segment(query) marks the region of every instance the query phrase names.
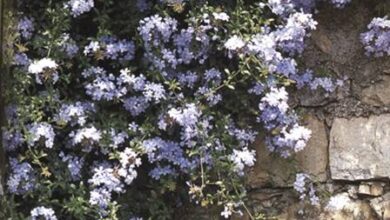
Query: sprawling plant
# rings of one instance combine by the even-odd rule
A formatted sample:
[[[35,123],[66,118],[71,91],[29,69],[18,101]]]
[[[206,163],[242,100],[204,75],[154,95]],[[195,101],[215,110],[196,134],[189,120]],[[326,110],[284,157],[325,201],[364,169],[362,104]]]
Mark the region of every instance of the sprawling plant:
[[[317,27],[312,14],[316,1],[271,0],[267,1],[245,0],[232,1],[128,0],[57,0],[29,1],[19,0],[17,6],[12,71],[7,82],[7,124],[3,129],[3,144],[9,160],[9,170],[7,182],[7,205],[3,215],[14,219],[30,217],[36,219],[135,219],[139,217],[155,219],[172,219],[175,210],[191,201],[204,207],[216,205],[221,207],[221,215],[226,218],[245,209],[253,219],[257,214],[246,209],[245,168],[261,162],[255,160],[255,152],[251,147],[259,131],[267,134],[268,149],[285,157],[303,149],[311,135],[310,131],[299,124],[299,117],[288,103],[288,92],[305,87],[333,92],[339,82],[327,77],[317,77],[312,71],[298,65],[297,59],[304,49],[304,39]],[[309,177],[302,174],[294,186],[302,193],[306,193],[304,186]],[[312,185],[309,193],[314,203],[319,202]],[[330,1],[340,8],[348,1]],[[373,40],[365,34],[364,39],[368,43]]]

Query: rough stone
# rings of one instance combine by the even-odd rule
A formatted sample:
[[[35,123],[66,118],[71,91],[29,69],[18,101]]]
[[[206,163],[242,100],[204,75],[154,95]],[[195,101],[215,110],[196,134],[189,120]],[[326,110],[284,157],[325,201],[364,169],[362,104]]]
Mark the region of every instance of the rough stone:
[[[322,220],[330,220],[328,219],[337,220],[358,220],[356,219],[363,220],[377,220],[376,214],[375,213],[367,203],[363,201],[355,201],[357,202],[353,202],[346,207],[344,209],[331,212],[327,212],[326,214],[322,214],[320,218]]]
[[[390,220],[390,204],[387,204],[384,209],[383,215],[382,219],[385,220]]]
[[[274,187],[282,187],[290,185],[294,182],[296,172],[294,166],[292,166],[293,161],[291,158],[287,159],[281,158],[280,156],[273,153],[268,150],[266,146],[262,137],[258,137],[258,138],[254,144],[256,151],[256,161],[257,161],[248,174],[248,184],[251,188]]]
[[[283,211],[280,215],[274,216],[273,217],[268,219],[281,219],[285,220],[286,219],[303,220],[307,220],[318,219],[319,214],[320,216],[320,211],[319,207],[316,207],[308,204],[294,203],[296,204],[291,204],[290,206],[283,210]]]
[[[341,76],[347,75],[360,83],[367,82],[376,77],[378,74],[390,69],[389,59],[385,57],[381,59],[369,59],[364,53],[364,49],[360,41],[360,34],[367,31],[367,24],[376,16],[375,11],[376,2],[372,0],[356,0],[351,2],[348,6],[343,9],[341,13],[331,5],[323,5],[316,16],[318,23],[316,30],[312,32],[311,36],[307,41],[307,46],[303,54],[303,59],[305,66],[318,72],[319,68],[328,72]]]
[[[362,91],[362,100],[364,103],[376,106],[390,105],[390,76],[383,76],[381,81],[374,83],[370,86]]]
[[[375,211],[378,217],[380,217],[380,219],[390,219],[390,193],[387,193],[380,197],[373,199],[370,200],[370,204],[371,206]]]
[[[326,127],[324,121],[318,120],[315,116],[309,115],[306,119],[307,124],[306,127],[312,131],[312,135],[306,146],[304,150],[298,153],[297,153],[296,157],[299,164],[303,171],[313,175],[317,181],[325,181],[327,178],[328,154],[328,141]]]
[[[372,184],[370,188],[370,192],[372,196],[381,196],[383,194],[384,190],[384,188],[382,184],[380,183],[375,182],[375,183]]]
[[[254,213],[261,213],[264,217],[259,219],[315,219],[319,214],[320,210],[320,206],[313,206],[307,203],[301,202],[298,197],[295,191],[291,189],[263,189],[252,192],[249,199],[250,205],[253,209]]]
[[[180,220],[184,219],[189,220],[205,220],[216,219],[220,219],[221,215],[220,217],[221,208],[217,206],[210,207],[208,208],[204,207],[200,208],[200,206],[190,205],[191,206],[187,206],[176,209],[175,216],[172,218],[175,220]]]
[[[328,204],[325,208],[325,212],[320,215],[319,219],[324,220],[332,219],[333,220],[377,220],[376,214],[367,201],[353,200],[349,199],[347,193],[343,193],[334,196],[334,198],[339,201],[333,203],[332,205]]]
[[[304,150],[298,153],[294,157],[286,159],[269,152],[264,143],[263,139],[259,138],[255,143],[257,161],[258,161],[248,175],[248,183],[253,188],[259,188],[265,186],[275,186],[280,187],[291,186],[295,179],[296,172],[305,172],[315,176],[316,181],[324,181],[327,179],[328,151],[327,147],[328,145],[328,141],[324,122],[319,120],[315,116],[309,115],[305,120],[308,128],[312,130],[312,136]]]
[[[306,107],[313,107],[324,106],[329,103],[336,100],[336,95],[334,94],[330,94],[321,89],[313,90],[306,88],[304,88],[296,92],[299,100],[300,105]]]
[[[357,199],[358,199],[358,191],[357,186],[350,186],[348,190],[348,194],[350,198]]]
[[[311,36],[315,45],[324,53],[329,54],[331,54],[332,50],[334,50],[334,48],[332,48],[332,45],[334,45],[326,33],[325,34],[323,29],[319,29],[319,30],[313,32],[312,36]]]
[[[331,178],[335,180],[351,180],[349,181],[382,178],[388,178],[390,174],[390,114],[384,114],[386,115],[372,116],[368,118],[357,118],[347,119],[337,118],[334,120],[330,135],[330,146],[329,146]]]
[[[366,184],[362,184],[359,186],[358,193],[361,194],[365,195],[369,195],[371,194],[370,191],[370,185]]]
[[[358,193],[361,195],[377,196],[381,196],[383,194],[384,190],[384,189],[381,183],[377,182],[371,182],[369,183],[363,183],[359,185],[359,188]]]

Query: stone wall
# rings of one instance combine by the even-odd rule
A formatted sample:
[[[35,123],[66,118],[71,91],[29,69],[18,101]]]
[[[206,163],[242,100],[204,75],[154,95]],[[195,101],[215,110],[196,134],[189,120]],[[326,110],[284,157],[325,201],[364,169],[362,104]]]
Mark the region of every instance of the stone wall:
[[[342,78],[344,75],[348,78],[344,86],[338,89],[336,93],[328,95],[320,91],[316,92],[306,91],[299,92],[291,101],[304,115],[303,120],[313,133],[307,148],[294,157],[286,160],[270,153],[266,150],[261,137],[255,144],[257,151],[257,164],[249,174],[250,200],[251,208],[279,219],[386,219],[390,219],[390,187],[389,183],[390,169],[390,58],[371,58],[366,56],[359,39],[359,35],[366,30],[366,26],[376,14],[374,8],[378,1],[366,0],[353,0],[351,4],[344,9],[337,9],[325,4],[321,6],[316,18],[319,23],[318,28],[309,40],[303,59],[306,66],[320,72]],[[320,206],[314,207],[300,201],[297,194],[293,192],[292,187],[296,172],[305,172],[313,175],[318,183],[318,193],[322,199]],[[337,209],[329,210],[324,208],[331,197],[337,198],[339,202]],[[244,219],[247,217],[237,217],[237,219]]]

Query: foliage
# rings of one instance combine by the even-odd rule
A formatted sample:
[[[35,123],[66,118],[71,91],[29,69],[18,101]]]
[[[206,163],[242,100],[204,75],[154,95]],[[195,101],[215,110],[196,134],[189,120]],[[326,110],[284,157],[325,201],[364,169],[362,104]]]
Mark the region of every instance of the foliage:
[[[250,213],[246,206],[245,168],[253,166],[256,161],[255,152],[251,147],[259,130],[268,134],[267,143],[270,150],[286,157],[303,149],[312,132],[298,124],[300,118],[288,104],[288,92],[305,87],[333,92],[341,82],[327,77],[316,77],[313,72],[298,65],[296,60],[303,51],[305,38],[317,26],[311,14],[316,1],[306,4],[301,1],[261,1],[249,0],[227,1],[171,0],[159,1],[147,0],[129,1],[110,0],[30,1],[19,0],[15,17],[19,20],[14,37],[14,57],[11,76],[7,83],[7,126],[3,128],[3,142],[9,161],[7,204],[3,214],[4,218],[85,219],[172,219],[175,210],[192,201],[203,207],[220,206],[223,218],[246,209],[253,220],[261,214]],[[308,177],[303,175],[298,190],[308,192],[303,188]],[[345,4],[339,1],[331,1],[340,7]],[[311,184],[310,196],[316,196]]]

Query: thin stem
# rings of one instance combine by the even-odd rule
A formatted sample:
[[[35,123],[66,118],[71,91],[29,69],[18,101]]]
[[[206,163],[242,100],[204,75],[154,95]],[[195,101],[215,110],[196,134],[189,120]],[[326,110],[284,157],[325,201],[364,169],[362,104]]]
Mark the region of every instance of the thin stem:
[[[246,206],[244,201],[242,201],[242,205],[246,211],[250,218],[250,219],[255,220],[255,218],[250,211],[247,206]],[[232,179],[231,178],[231,182],[235,192],[238,196],[239,195],[241,194],[239,193],[237,188]]]
[[[204,156],[200,155],[200,160],[201,172],[202,186],[202,190],[204,188],[205,184],[204,172],[203,163],[203,157]]]

